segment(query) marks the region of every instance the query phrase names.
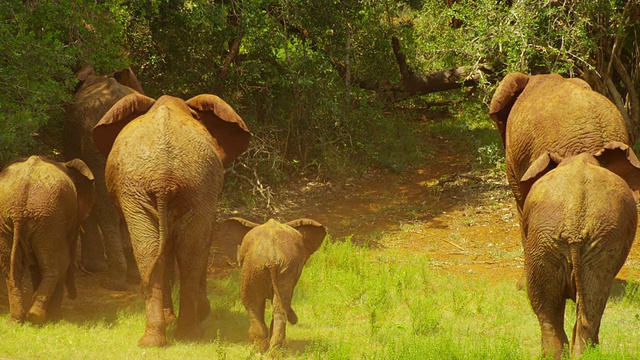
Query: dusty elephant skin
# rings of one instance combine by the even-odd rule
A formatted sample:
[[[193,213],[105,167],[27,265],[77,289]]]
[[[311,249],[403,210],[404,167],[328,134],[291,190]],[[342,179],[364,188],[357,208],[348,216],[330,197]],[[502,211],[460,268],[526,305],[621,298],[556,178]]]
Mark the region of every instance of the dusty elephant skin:
[[[74,274],[75,254],[79,225],[88,215],[94,200],[94,181],[92,173],[85,163],[78,159],[63,163],[55,162],[42,157],[34,156],[27,159],[18,160],[8,165],[0,174],[0,263],[7,284],[10,314],[10,322],[22,322],[26,319],[35,324],[42,324],[51,318],[55,319],[61,317],[61,306],[65,282],[70,299],[76,297]],[[22,291],[24,271],[28,266],[34,290],[31,304],[25,304]]]
[[[563,159],[556,154],[543,154],[535,161],[524,175],[521,182],[522,191],[528,192],[523,211],[524,254],[528,297],[540,324],[543,353],[560,360],[564,349],[569,343],[563,327],[566,299],[571,298],[576,302],[576,323],[574,327],[571,351],[574,356],[579,356],[589,344],[599,344],[598,334],[602,317],[614,278],[624,263],[634,240],[637,223],[637,210],[635,194],[640,188],[640,164],[630,148],[622,143],[612,142],[595,155],[584,153]]]
[[[240,218],[231,218],[221,224],[218,237],[222,250],[233,259],[237,255],[242,275],[241,296],[243,304],[247,310],[250,322],[249,335],[261,351],[281,347],[285,341],[286,321],[296,325],[298,318],[291,306],[293,292],[305,264],[309,258],[320,246],[326,235],[326,230],[321,224],[309,219],[299,219],[283,224],[272,219],[261,225],[256,224]],[[266,299],[271,299],[273,306],[273,315],[270,332],[267,328],[264,319]]]
[[[108,277],[101,283],[104,287],[114,290],[125,290],[127,277],[130,281],[137,281],[139,277],[128,237],[120,234],[123,230],[116,211],[108,196],[105,181],[106,156],[100,153],[93,143],[92,135],[94,127],[102,117],[118,100],[131,93],[142,93],[142,89],[136,77],[130,69],[125,69],[108,76],[96,76],[92,67],[88,66],[80,71],[77,76],[80,83],[73,102],[65,106],[66,112],[64,127],[64,154],[66,159],[80,158],[90,167],[96,179],[96,201],[90,216],[83,224],[84,232],[81,243],[81,264],[89,271],[101,271],[108,267]]]
[[[533,161],[545,152],[554,153],[566,157],[584,152],[594,154],[611,141],[617,141],[628,145],[628,134],[625,122],[617,107],[605,97],[591,89],[586,82],[575,78],[566,79],[557,74],[529,76],[521,73],[510,73],[502,80],[492,99],[490,107],[490,116],[495,122],[505,146],[506,171],[509,184],[517,203],[519,214],[522,209],[526,195],[521,193],[519,186],[520,180]]]
[[[180,288],[179,315],[175,337],[182,339],[199,338],[203,332],[200,323],[210,312],[206,291],[206,267],[211,244],[217,205],[223,182],[224,168],[247,149],[251,134],[242,120],[228,104],[215,95],[199,95],[187,101],[168,96],[161,97],[157,101],[139,94],[130,94],[116,103],[94,128],[94,143],[101,152],[108,155],[106,166],[106,186],[118,210],[126,223],[141,277],[142,288],[146,309],[146,329],[139,342],[140,346],[163,346],[167,344],[166,333],[167,320],[173,317],[171,307],[171,293],[167,275],[174,262],[178,264]]]

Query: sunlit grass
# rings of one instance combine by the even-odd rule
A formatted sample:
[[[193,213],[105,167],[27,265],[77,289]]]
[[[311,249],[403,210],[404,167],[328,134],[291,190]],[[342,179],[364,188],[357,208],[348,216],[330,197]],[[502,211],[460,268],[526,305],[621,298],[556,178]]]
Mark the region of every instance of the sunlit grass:
[[[359,247],[350,242],[327,240],[322,248],[312,256],[296,289],[293,306],[300,319],[299,324],[287,326],[288,348],[271,355],[277,358],[334,359],[529,359],[539,357],[539,328],[524,291],[517,291],[511,279],[472,280],[432,270],[429,259],[419,254],[392,250],[378,250]],[[209,293],[213,312],[205,322],[205,339],[194,343],[177,342],[173,340],[173,328],[169,329],[171,345],[162,349],[141,349],[136,344],[145,327],[142,301],[111,313],[96,313],[91,321],[69,313],[66,320],[40,327],[7,324],[8,313],[2,314],[0,321],[0,357],[22,359],[135,359],[142,358],[165,359],[250,359],[260,357],[247,337],[248,320],[239,298],[239,275],[237,271],[210,280]],[[617,283],[603,320],[600,336],[602,346],[586,353],[584,359],[628,359],[637,357],[640,340],[640,299],[638,282],[631,280],[628,286]],[[575,319],[574,304],[568,302],[565,327],[569,335]]]

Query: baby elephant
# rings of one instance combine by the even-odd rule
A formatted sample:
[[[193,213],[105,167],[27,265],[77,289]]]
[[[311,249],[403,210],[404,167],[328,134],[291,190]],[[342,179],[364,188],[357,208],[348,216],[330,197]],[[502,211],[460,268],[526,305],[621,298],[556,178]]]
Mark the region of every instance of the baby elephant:
[[[87,217],[94,202],[94,176],[85,163],[78,158],[62,164],[39,156],[33,156],[25,160],[19,160],[7,166],[0,174],[0,264],[7,284],[10,313],[10,322],[22,322],[26,319],[35,324],[41,324],[52,318],[60,316],[63,289],[66,281],[69,298],[75,298],[76,292],[73,275],[79,224]],[[30,271],[34,292],[31,302],[26,308],[22,288],[23,270],[28,267]]]
[[[563,159],[554,154],[544,154],[534,161],[520,182],[522,193],[526,195],[523,210],[523,221],[525,270],[529,300],[540,324],[542,339],[542,349],[545,355],[560,359],[564,348],[569,343],[563,327],[566,299],[571,297],[576,303],[576,323],[574,327],[571,351],[576,357],[582,354],[586,346],[599,343],[598,336],[601,320],[614,278],[624,263],[634,240],[637,223],[636,191],[640,188],[640,164],[630,148],[622,143],[612,142],[595,155],[584,153]]]
[[[295,325],[299,319],[291,307],[294,288],[301,274],[304,265],[308,259],[320,246],[326,234],[325,228],[314,220],[300,219],[283,224],[272,219],[261,225],[239,218],[232,218],[220,224],[220,244],[224,252],[232,258],[237,254],[242,276],[241,299],[248,313],[250,322],[249,335],[262,352],[282,346],[285,340],[286,320]],[[271,323],[270,336],[264,318],[266,299],[271,299],[273,306],[273,318]]]

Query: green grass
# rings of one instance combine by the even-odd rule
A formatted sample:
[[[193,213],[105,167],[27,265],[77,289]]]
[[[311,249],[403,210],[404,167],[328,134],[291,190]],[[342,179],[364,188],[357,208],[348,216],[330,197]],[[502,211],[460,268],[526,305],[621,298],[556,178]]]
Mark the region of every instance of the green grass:
[[[325,359],[530,359],[539,357],[539,327],[524,292],[516,290],[513,281],[473,281],[461,277],[439,274],[431,269],[429,259],[417,254],[361,248],[347,240],[334,242],[328,239],[320,250],[312,256],[296,289],[293,305],[300,319],[297,325],[287,327],[288,347],[272,356],[280,358]],[[239,274],[235,270],[227,276],[211,280],[209,290],[213,313],[205,322],[205,338],[197,343],[172,342],[170,346],[160,349],[141,349],[136,344],[143,331],[144,319],[142,300],[134,301],[131,305],[110,313],[96,313],[95,320],[82,320],[70,313],[66,320],[40,327],[7,324],[8,314],[4,313],[0,320],[0,357],[20,359],[94,359],[98,358],[123,359],[151,358],[156,359],[249,359],[261,357],[249,342],[247,335],[248,322],[239,298]],[[632,279],[626,287],[620,285],[608,305],[601,329],[601,346],[587,353],[584,359],[630,359],[639,357],[640,323],[639,283]],[[565,326],[569,335],[575,318],[573,304],[569,301]]]

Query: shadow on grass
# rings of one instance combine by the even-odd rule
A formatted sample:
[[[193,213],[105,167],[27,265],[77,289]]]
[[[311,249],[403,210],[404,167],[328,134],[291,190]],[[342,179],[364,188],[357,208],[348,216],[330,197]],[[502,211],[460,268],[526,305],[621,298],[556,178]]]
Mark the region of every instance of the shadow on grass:
[[[250,341],[247,334],[249,326],[249,321],[247,315],[243,313],[234,312],[227,309],[218,307],[212,309],[211,313],[205,323],[205,335],[203,341],[212,341],[217,340],[236,344],[248,342]]]

